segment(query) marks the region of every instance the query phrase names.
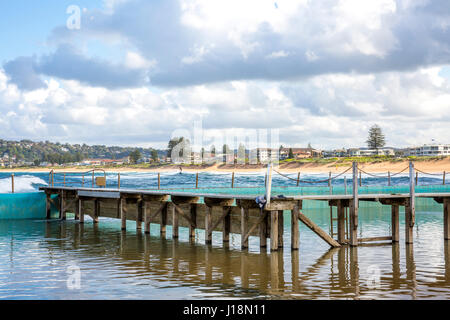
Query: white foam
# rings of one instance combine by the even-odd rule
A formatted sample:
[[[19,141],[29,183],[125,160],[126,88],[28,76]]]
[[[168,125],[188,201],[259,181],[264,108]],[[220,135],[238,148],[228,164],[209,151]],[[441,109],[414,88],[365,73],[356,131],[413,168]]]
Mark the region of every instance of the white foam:
[[[40,184],[43,185],[47,185],[47,182],[38,177],[29,175],[22,176],[14,176],[14,189],[16,193],[25,192],[30,192],[37,191],[37,189],[34,185]],[[11,193],[11,177],[0,179],[0,193]]]

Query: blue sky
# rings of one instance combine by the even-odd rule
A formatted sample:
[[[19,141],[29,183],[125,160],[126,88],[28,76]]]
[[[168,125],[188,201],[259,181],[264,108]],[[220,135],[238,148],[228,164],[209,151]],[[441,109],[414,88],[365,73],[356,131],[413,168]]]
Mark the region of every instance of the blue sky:
[[[4,1],[0,2],[0,11],[1,15],[0,24],[0,31],[2,42],[7,45],[2,46],[0,54],[0,61],[6,61],[22,55],[29,55],[30,53],[41,54],[50,50],[46,45],[47,39],[54,27],[65,25],[68,16],[66,13],[67,6],[75,4],[83,8],[92,9],[101,8],[103,4],[101,0],[87,0],[74,2],[73,0],[44,0],[40,1],[18,0],[13,1]]]
[[[180,130],[189,133],[196,121],[203,121],[205,140],[239,133],[244,135],[253,130],[278,130],[283,145],[303,146],[309,143],[322,148],[356,147],[365,145],[367,129],[376,122],[385,131],[388,144],[397,147],[426,143],[433,139],[449,143],[450,73],[450,4],[443,0],[413,2],[405,0],[382,0],[368,3],[355,0],[281,0],[276,2],[268,0],[172,0],[20,1],[0,2],[0,39],[3,45],[0,56],[0,138],[48,140],[78,143],[97,143],[164,147],[171,135]],[[66,26],[68,5],[78,5],[82,10],[80,30],[69,30]]]

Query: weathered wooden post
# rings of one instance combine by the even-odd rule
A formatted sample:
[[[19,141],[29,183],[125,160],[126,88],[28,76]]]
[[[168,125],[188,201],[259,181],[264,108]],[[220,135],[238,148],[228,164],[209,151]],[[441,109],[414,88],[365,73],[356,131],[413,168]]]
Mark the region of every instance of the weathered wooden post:
[[[191,204],[190,205],[190,218],[194,225],[189,224],[189,236],[191,240],[195,239],[195,233],[197,217],[197,204],[193,203]]]
[[[175,204],[172,204],[172,238],[175,239],[179,238],[179,218],[178,214],[176,210]]]
[[[265,193],[266,201],[266,206],[268,207],[270,206],[271,194],[272,175],[272,168],[271,163],[269,163],[267,168],[266,179],[266,195]]]
[[[14,178],[14,174],[15,173],[11,174],[11,187],[13,195],[15,193]]]
[[[60,195],[60,219],[65,220],[66,220],[65,208],[64,203],[64,190],[61,190]]]
[[[137,203],[137,208],[136,225],[136,230],[139,231],[142,229],[143,211],[143,202],[145,202],[141,199],[139,199]]]
[[[279,216],[278,221],[278,246],[279,248],[283,248],[284,246],[284,212],[283,210],[279,210],[278,212]]]
[[[298,250],[299,248],[299,224],[298,213],[302,206],[302,201],[298,201],[298,202],[294,207],[294,208],[291,212],[291,249],[294,250]]]
[[[52,169],[51,180],[51,184],[53,188],[54,185],[54,172]]]
[[[247,234],[249,230],[248,224],[249,220],[249,209],[242,207],[241,208],[241,249],[245,249],[248,248],[248,237],[246,237]]]
[[[399,205],[397,204],[392,204],[391,207],[391,220],[392,228],[391,226],[392,232],[392,242],[399,242]]]
[[[391,186],[391,175],[389,170],[388,173],[388,186]]]
[[[270,211],[270,224],[271,222],[270,235],[271,251],[277,251],[278,249],[278,211]]]
[[[48,193],[46,193],[46,219],[50,219],[51,217],[51,204],[50,199],[51,201],[51,195]]]
[[[93,223],[95,224],[99,223],[100,209],[100,201],[97,199],[95,199],[94,202],[94,210]]]
[[[92,189],[94,187],[95,173],[94,169],[92,172]]]
[[[342,200],[338,200],[337,203],[337,212],[338,224],[337,229],[338,243],[343,244],[345,240],[345,208]]]
[[[298,171],[297,182],[297,188],[299,185],[300,181],[300,177],[301,173],[299,172]]]
[[[363,173],[359,172],[359,186],[362,186],[362,174]]]
[[[120,185],[121,183],[120,178],[121,180],[120,171],[118,174],[118,189],[120,189]]]
[[[78,200],[79,203],[78,208],[79,223],[84,224],[84,214],[83,205],[83,201],[80,197]]]
[[[146,234],[150,234],[150,220],[149,205],[147,201],[143,200],[143,206],[144,224],[144,233]]]
[[[417,187],[418,183],[418,172],[415,172],[415,184]]]
[[[211,231],[212,223],[212,207],[208,206],[206,206],[205,221],[205,243],[207,244],[211,244],[212,242],[212,229]]]
[[[126,226],[127,210],[127,206],[126,199],[122,198],[121,198],[119,203],[120,209],[121,224],[121,228],[122,230],[126,230]]]
[[[443,175],[443,185],[447,184],[446,183],[446,173],[444,170]]]
[[[409,166],[410,193],[410,197],[405,207],[405,242],[408,244],[413,243],[413,229],[415,222],[415,180],[414,182],[415,172],[414,165],[412,161],[410,161]]]
[[[84,173],[82,176],[82,185],[84,188]]]
[[[358,220],[359,199],[358,198],[358,166],[357,162],[353,162],[353,198],[351,202],[350,213],[350,245],[353,246],[357,246],[358,244],[357,234]]]

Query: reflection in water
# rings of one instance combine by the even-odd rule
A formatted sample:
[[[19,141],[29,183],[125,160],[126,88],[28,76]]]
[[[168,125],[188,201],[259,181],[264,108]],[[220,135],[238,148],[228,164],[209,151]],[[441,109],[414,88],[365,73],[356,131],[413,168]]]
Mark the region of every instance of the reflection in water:
[[[450,298],[450,246],[447,240],[439,249],[440,254],[430,260],[428,247],[419,241],[415,246],[402,244],[361,246],[356,248],[347,246],[329,250],[325,245],[316,249],[318,239],[303,233],[300,250],[292,251],[286,248],[277,252],[268,253],[264,250],[259,252],[258,243],[251,245],[249,251],[239,251],[239,243],[222,246],[221,241],[209,247],[200,242],[190,242],[187,229],[180,232],[180,240],[174,241],[159,237],[159,228],[153,229],[150,235],[134,231],[122,232],[115,220],[101,219],[99,224],[88,223],[84,225],[71,220],[47,222],[43,221],[29,222],[0,223],[0,298],[103,299],[125,298],[130,299],[232,298],[311,299],[337,298],[344,299],[398,298],[405,299],[428,298]],[[77,291],[66,289],[67,265],[74,262],[82,269],[82,290]],[[373,265],[379,270],[379,286],[374,288],[367,285]],[[423,223],[423,230],[428,226]]]

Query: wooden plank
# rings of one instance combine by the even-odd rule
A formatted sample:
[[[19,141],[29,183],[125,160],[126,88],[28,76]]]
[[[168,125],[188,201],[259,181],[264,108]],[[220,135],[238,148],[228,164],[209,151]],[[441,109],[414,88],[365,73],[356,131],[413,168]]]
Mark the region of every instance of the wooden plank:
[[[299,248],[299,223],[298,214],[299,210],[298,206],[295,206],[293,210],[291,212],[291,249],[294,250],[298,250]]]
[[[444,202],[443,222],[444,224],[444,240],[450,240],[450,199],[448,198],[446,198]]]
[[[92,191],[78,190],[77,193],[77,195],[82,197],[99,198],[119,199],[120,197],[120,192],[97,191]]]
[[[369,242],[386,241],[392,241],[392,236],[386,236],[384,237],[372,237],[362,238],[358,238],[358,242],[360,243],[365,242]]]
[[[340,244],[331,237],[322,229],[318,226],[301,212],[299,212],[298,215],[299,220],[303,223],[310,229],[326,242],[331,246],[334,247],[340,247]]]
[[[285,210],[293,210],[297,202],[293,200],[289,199],[290,200],[282,200],[272,199],[270,204],[265,206],[264,210],[271,211],[273,211],[278,210],[276,211]]]
[[[247,234],[249,229],[248,225],[249,219],[249,209],[243,208],[241,208],[241,249],[249,248],[248,247],[248,236],[247,238],[245,237]]]
[[[270,230],[271,246],[271,251],[277,251],[278,249],[278,211],[271,211],[270,213],[271,221],[270,219],[271,226]]]
[[[212,206],[227,207],[233,206],[235,201],[233,198],[228,199],[216,198],[205,197],[204,200],[205,205],[212,207]]]
[[[395,242],[399,242],[399,237],[400,239],[399,232],[399,206],[397,205],[392,205],[391,208],[391,221],[392,237],[392,241]]]

